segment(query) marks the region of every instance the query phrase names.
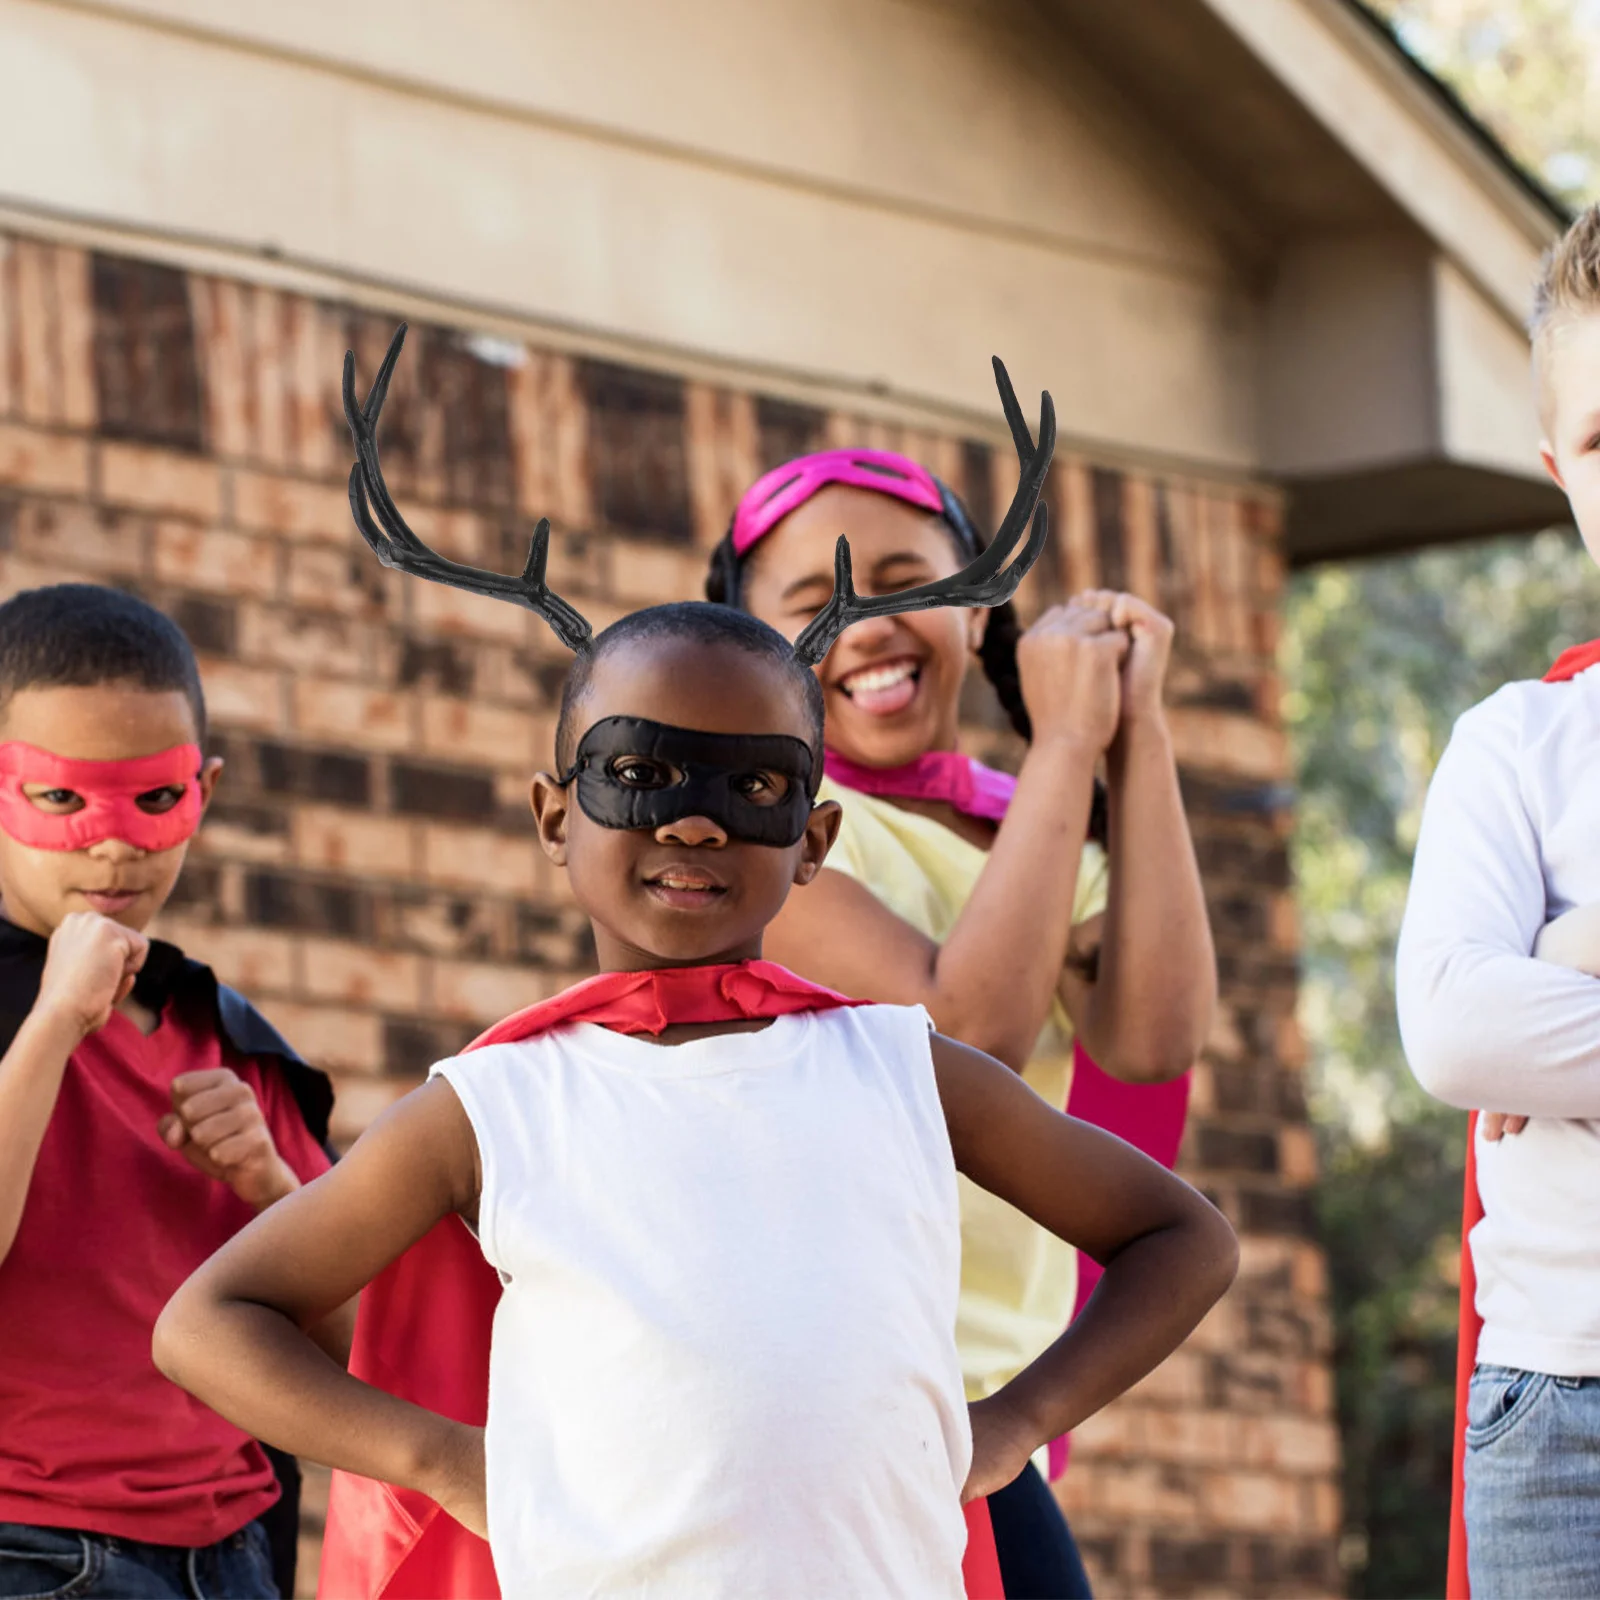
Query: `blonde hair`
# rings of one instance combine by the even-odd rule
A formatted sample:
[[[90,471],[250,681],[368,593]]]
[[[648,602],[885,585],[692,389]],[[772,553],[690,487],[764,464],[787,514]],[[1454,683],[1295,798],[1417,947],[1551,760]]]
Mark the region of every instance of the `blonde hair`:
[[[1586,208],[1545,254],[1535,292],[1529,328],[1539,380],[1541,411],[1548,411],[1549,397],[1545,372],[1551,335],[1558,327],[1575,316],[1600,313],[1600,203]]]

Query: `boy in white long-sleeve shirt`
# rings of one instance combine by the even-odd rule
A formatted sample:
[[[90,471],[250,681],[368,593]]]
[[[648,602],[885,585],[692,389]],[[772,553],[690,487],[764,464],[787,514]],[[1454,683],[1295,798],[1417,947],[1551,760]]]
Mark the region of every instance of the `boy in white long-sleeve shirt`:
[[[1559,681],[1508,684],[1460,718],[1429,792],[1398,956],[1397,995],[1403,1041],[1412,1069],[1425,1088],[1449,1104],[1484,1112],[1477,1135],[1477,1180],[1485,1216],[1470,1234],[1481,1332],[1467,1410],[1465,1485],[1467,1548],[1473,1600],[1537,1594],[1544,1600],[1600,1595],[1600,983],[1590,974],[1584,918],[1542,932],[1558,917],[1600,902],[1600,673],[1591,666]],[[1600,207],[1581,216],[1546,260],[1532,327],[1547,468],[1568,495],[1584,544],[1600,561]]]

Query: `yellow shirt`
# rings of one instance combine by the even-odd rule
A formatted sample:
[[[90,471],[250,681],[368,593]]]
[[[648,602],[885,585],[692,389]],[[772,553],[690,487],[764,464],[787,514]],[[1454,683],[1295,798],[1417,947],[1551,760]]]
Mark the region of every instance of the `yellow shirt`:
[[[957,1341],[969,1400],[992,1394],[1053,1341],[1070,1320],[1076,1296],[1076,1252],[1011,1207],[962,1177],[961,1182],[962,1280],[957,1322]],[[857,880],[894,914],[933,940],[942,944],[966,903],[987,858],[986,853],[932,819],[825,781],[819,797],[842,803],[842,830],[825,866]],[[1051,1105],[1064,1108],[1072,1069],[1073,1029],[1057,999],[1022,1076]],[[1080,863],[1073,915],[1076,924],[1105,910],[1109,864],[1100,846],[1087,844]]]

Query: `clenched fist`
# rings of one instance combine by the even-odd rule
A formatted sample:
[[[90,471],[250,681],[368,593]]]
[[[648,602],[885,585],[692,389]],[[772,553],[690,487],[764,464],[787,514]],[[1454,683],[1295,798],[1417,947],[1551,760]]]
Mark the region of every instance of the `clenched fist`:
[[[174,1110],[160,1119],[157,1130],[165,1145],[183,1155],[199,1172],[226,1184],[244,1201],[261,1210],[299,1187],[299,1180],[279,1154],[253,1090],[227,1067],[180,1074],[170,1086]]]
[[[1129,634],[1112,621],[1108,608],[1077,598],[1049,609],[1020,637],[1017,655],[1020,684],[1036,742],[1053,738],[1071,738],[1083,742],[1097,754],[1106,750],[1117,731],[1122,709],[1121,672],[1130,647]]]
[[[148,953],[149,943],[145,936],[92,911],[68,914],[51,936],[35,1010],[59,1016],[74,1027],[81,1038],[103,1027],[116,1007],[129,993]]]
[[[1136,596],[1125,592],[1094,590],[1077,597],[1078,601],[1101,610],[1113,628],[1125,631],[1130,644],[1122,669],[1122,718],[1124,723],[1150,719],[1162,715],[1164,686],[1175,630],[1171,619]]]

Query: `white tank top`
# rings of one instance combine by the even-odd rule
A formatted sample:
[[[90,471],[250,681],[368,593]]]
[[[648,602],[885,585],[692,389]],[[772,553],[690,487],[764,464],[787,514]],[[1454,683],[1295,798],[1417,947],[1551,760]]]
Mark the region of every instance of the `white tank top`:
[[[959,1501],[972,1450],[954,1331],[960,1272],[956,1177],[921,1008],[874,1006],[778,1017],[767,1029],[667,1047],[586,1024],[439,1063],[470,1117],[482,1159],[479,1242],[506,1286],[493,1326],[487,1441],[488,1532],[501,1588],[506,1596],[761,1600],[936,1600],[961,1597],[965,1524]]]

